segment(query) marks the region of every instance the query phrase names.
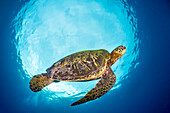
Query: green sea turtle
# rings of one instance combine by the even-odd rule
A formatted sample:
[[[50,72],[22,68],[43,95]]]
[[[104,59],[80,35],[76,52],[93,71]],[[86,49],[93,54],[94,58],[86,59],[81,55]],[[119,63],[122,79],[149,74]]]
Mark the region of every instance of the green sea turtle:
[[[100,97],[106,93],[112,88],[115,83],[116,79],[116,77],[111,68],[111,67],[118,59],[122,57],[126,50],[126,47],[122,46],[119,46],[110,53],[106,50],[102,49],[98,50],[90,50],[78,52],[65,57],[53,64],[51,67],[47,69],[47,73],[40,74],[33,76],[30,82],[30,89],[35,92],[37,92],[41,90],[46,86],[53,82],[66,81],[86,81],[93,80],[101,78],[95,86],[95,88],[93,88],[89,91],[87,93],[84,97],[77,101],[70,105],[72,106],[77,105],[96,99]]]

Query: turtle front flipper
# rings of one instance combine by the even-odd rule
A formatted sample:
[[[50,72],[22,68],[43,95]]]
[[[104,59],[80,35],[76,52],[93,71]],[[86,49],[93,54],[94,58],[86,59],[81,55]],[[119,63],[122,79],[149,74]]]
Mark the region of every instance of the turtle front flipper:
[[[100,97],[109,91],[114,85],[116,81],[116,77],[114,73],[113,72],[110,67],[108,67],[105,73],[102,75],[101,80],[98,80],[100,81],[96,84],[95,88],[92,88],[84,97],[77,101],[70,105],[72,106],[81,104],[92,100],[96,99]]]
[[[47,73],[43,73],[43,74],[36,75],[32,77],[32,80],[31,78],[29,85],[30,83],[30,89],[35,92],[41,91],[44,87],[48,85],[54,81],[54,79],[50,78],[48,74]]]

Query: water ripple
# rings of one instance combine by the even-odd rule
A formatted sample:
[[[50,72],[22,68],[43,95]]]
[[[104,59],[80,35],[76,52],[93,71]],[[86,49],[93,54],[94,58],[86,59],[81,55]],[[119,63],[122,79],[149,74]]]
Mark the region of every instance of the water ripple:
[[[132,7],[130,7],[126,1],[122,0],[109,1],[103,0],[85,0],[87,1],[75,0],[70,1],[64,0],[31,0],[28,2],[26,2],[13,21],[13,28],[15,35],[14,43],[17,49],[18,56],[17,61],[21,66],[19,70],[22,72],[23,81],[24,80],[28,82],[32,76],[36,74],[45,72],[45,70],[55,62],[61,58],[72,53],[83,50],[105,49],[111,52],[116,46],[123,45],[127,47],[127,51],[124,56],[115,63],[112,68],[115,73],[117,77],[117,82],[113,89],[120,86],[123,79],[128,77],[127,74],[136,67],[139,51],[139,43],[140,41],[137,36],[137,20],[135,17],[135,12]],[[50,85],[43,90],[44,94],[47,95],[48,99],[53,99],[67,97],[75,97],[82,96],[89,90],[94,87],[98,80],[93,81],[77,83],[79,82],[64,82],[54,83]]]

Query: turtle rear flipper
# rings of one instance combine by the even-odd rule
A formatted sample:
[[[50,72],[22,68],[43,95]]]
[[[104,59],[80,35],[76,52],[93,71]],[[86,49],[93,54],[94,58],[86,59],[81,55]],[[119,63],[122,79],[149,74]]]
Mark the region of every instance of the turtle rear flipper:
[[[42,74],[36,75],[32,77],[32,80],[31,78],[29,85],[30,83],[30,89],[35,92],[41,91],[44,87],[48,85],[54,81],[54,79],[47,77],[50,76],[46,73],[44,73]]]
[[[102,75],[101,80],[98,80],[100,81],[96,84],[95,88],[92,88],[84,97],[77,101],[70,105],[72,106],[81,104],[92,100],[96,99],[100,97],[109,91],[114,85],[116,81],[116,77],[114,73],[113,72],[110,67],[108,67],[105,73]]]

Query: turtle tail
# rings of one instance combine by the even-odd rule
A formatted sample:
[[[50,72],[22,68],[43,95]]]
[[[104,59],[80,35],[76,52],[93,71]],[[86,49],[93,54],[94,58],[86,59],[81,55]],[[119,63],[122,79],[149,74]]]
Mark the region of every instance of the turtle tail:
[[[50,78],[48,74],[46,73],[42,73],[44,74],[40,74],[33,76],[29,83],[31,85],[29,86],[32,91],[36,92],[41,91],[44,87],[48,85],[54,81],[54,79]]]

